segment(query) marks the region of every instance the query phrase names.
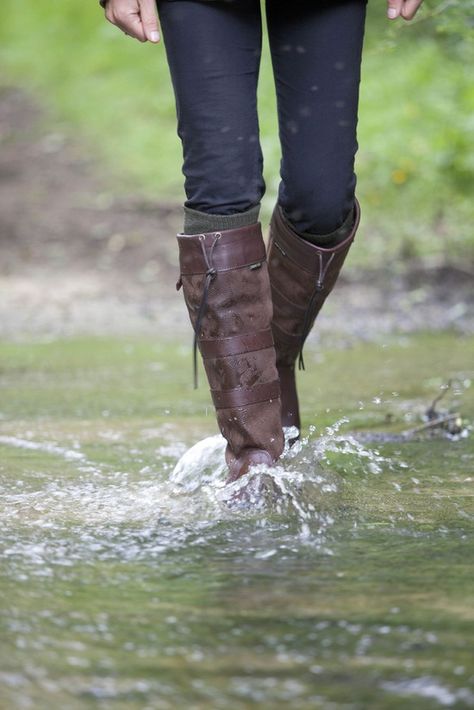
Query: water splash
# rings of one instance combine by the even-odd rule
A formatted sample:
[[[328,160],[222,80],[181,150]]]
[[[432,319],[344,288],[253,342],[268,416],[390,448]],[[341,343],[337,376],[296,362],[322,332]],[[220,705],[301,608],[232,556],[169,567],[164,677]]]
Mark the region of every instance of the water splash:
[[[152,559],[184,546],[208,544],[221,523],[250,522],[247,544],[253,546],[252,536],[256,530],[273,526],[273,540],[256,543],[255,553],[264,559],[276,545],[309,544],[329,553],[328,533],[337,519],[339,495],[344,481],[329,459],[335,453],[349,458],[351,465],[364,461],[372,472],[378,472],[387,460],[353,440],[339,435],[339,429],[346,420],[339,420],[317,438],[314,431],[291,447],[287,444],[298,432],[287,428],[285,450],[278,465],[270,469],[260,464],[239,480],[226,486],[227,471],[224,458],[226,442],[221,435],[206,438],[183,453],[183,443],[178,441],[163,442],[156,450],[157,459],[154,464],[143,466],[137,474],[115,470],[110,463],[97,463],[83,452],[77,444],[71,449],[50,441],[46,442],[11,436],[1,436],[1,444],[61,458],[70,471],[65,477],[60,467],[26,480],[13,480],[6,475],[0,509],[4,530],[2,549],[5,558],[22,575],[29,564],[28,574],[51,575],[51,565],[69,566],[75,561],[93,559]],[[170,460],[174,467],[170,475]]]
[[[311,428],[309,437],[298,440],[291,448],[289,444],[299,432],[293,427],[285,428],[285,449],[277,465],[270,468],[262,464],[253,467],[247,475],[226,486],[227,471],[224,459],[226,442],[221,435],[206,438],[189,449],[177,462],[170,476],[170,482],[182,494],[201,494],[214,504],[219,511],[226,510],[245,516],[260,514],[290,517],[297,522],[300,539],[321,543],[325,532],[334,524],[334,509],[337,505],[337,496],[343,484],[341,476],[330,467],[329,453],[342,454],[363,462],[369,473],[380,473],[384,465],[391,465],[391,461],[377,452],[367,449],[352,437],[338,436],[339,429],[347,420],[343,418],[326,429],[323,436],[313,439],[315,429]]]

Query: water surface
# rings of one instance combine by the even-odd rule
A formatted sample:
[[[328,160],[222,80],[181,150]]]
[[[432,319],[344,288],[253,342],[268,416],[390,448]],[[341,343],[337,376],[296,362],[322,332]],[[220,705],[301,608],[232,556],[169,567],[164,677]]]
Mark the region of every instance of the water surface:
[[[264,708],[468,708],[474,705],[473,560],[473,504],[474,449],[469,424],[474,412],[473,375],[474,341],[453,334],[427,335],[309,353],[303,384],[304,438],[271,473],[260,469],[247,482],[225,487],[222,451],[204,381],[198,393],[192,391],[188,349],[142,340],[83,339],[0,345],[0,506],[1,594],[0,705],[6,708]],[[460,434],[402,435],[423,423],[422,414],[450,378],[452,387],[437,407],[462,414]]]

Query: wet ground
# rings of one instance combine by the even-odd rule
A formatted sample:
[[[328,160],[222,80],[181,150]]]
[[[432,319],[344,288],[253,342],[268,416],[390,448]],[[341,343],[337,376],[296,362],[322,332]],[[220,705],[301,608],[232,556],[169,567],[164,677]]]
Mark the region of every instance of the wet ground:
[[[346,350],[318,350],[307,354],[307,372],[301,374],[305,439],[284,456],[278,469],[258,472],[248,481],[224,487],[223,442],[216,433],[205,387],[192,392],[189,348],[160,344],[154,339],[87,339],[3,345],[0,350],[2,396],[0,437],[1,599],[0,701],[5,708],[227,708],[276,707],[358,709],[472,707],[474,700],[473,654],[472,565],[474,451],[470,427],[474,412],[472,337],[428,335],[388,339],[382,345],[362,344]],[[459,433],[425,429],[403,441],[379,442],[380,433],[398,436],[424,425],[424,414],[449,378],[452,385],[438,405],[439,411],[459,414]]]

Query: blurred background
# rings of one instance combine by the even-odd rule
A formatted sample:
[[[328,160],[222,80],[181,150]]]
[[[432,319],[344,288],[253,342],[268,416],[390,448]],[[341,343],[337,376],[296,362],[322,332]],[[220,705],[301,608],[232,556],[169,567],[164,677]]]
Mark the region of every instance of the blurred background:
[[[2,145],[0,215],[1,273],[12,278],[27,269],[52,268],[59,280],[65,268],[98,268],[103,274],[126,270],[128,285],[162,283],[167,294],[176,264],[174,233],[181,228],[181,206],[184,199],[181,170],[181,147],[176,134],[175,106],[163,46],[141,45],[105,21],[98,3],[73,0],[39,0],[23,3],[3,0],[0,33],[0,137]],[[472,80],[474,4],[471,0],[427,0],[413,22],[387,22],[385,0],[369,1],[359,124],[358,192],[363,208],[363,225],[344,278],[358,281],[381,277],[384,288],[388,277],[413,278],[408,287],[422,300],[421,287],[441,286],[450,293],[472,277],[474,248],[472,195],[474,166],[473,135],[474,86]],[[273,83],[266,39],[258,95],[267,189],[261,221],[266,228],[278,185],[279,151]],[[34,299],[32,280],[27,295],[23,289],[22,299]],[[28,327],[38,327],[38,312]]]

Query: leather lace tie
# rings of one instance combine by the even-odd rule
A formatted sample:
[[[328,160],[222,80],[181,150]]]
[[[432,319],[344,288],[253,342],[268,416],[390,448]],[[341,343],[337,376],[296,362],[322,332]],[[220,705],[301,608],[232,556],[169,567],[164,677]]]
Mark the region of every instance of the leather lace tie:
[[[198,313],[194,330],[193,345],[193,363],[194,389],[198,388],[198,371],[197,356],[198,338],[200,333],[202,322],[206,309],[209,289],[212,282],[217,275],[217,271],[213,264],[213,256],[214,250],[221,236],[221,232],[216,232],[214,239],[212,243],[208,254],[205,247],[205,234],[199,236],[200,243],[203,256],[207,269],[201,301],[199,306]]]

